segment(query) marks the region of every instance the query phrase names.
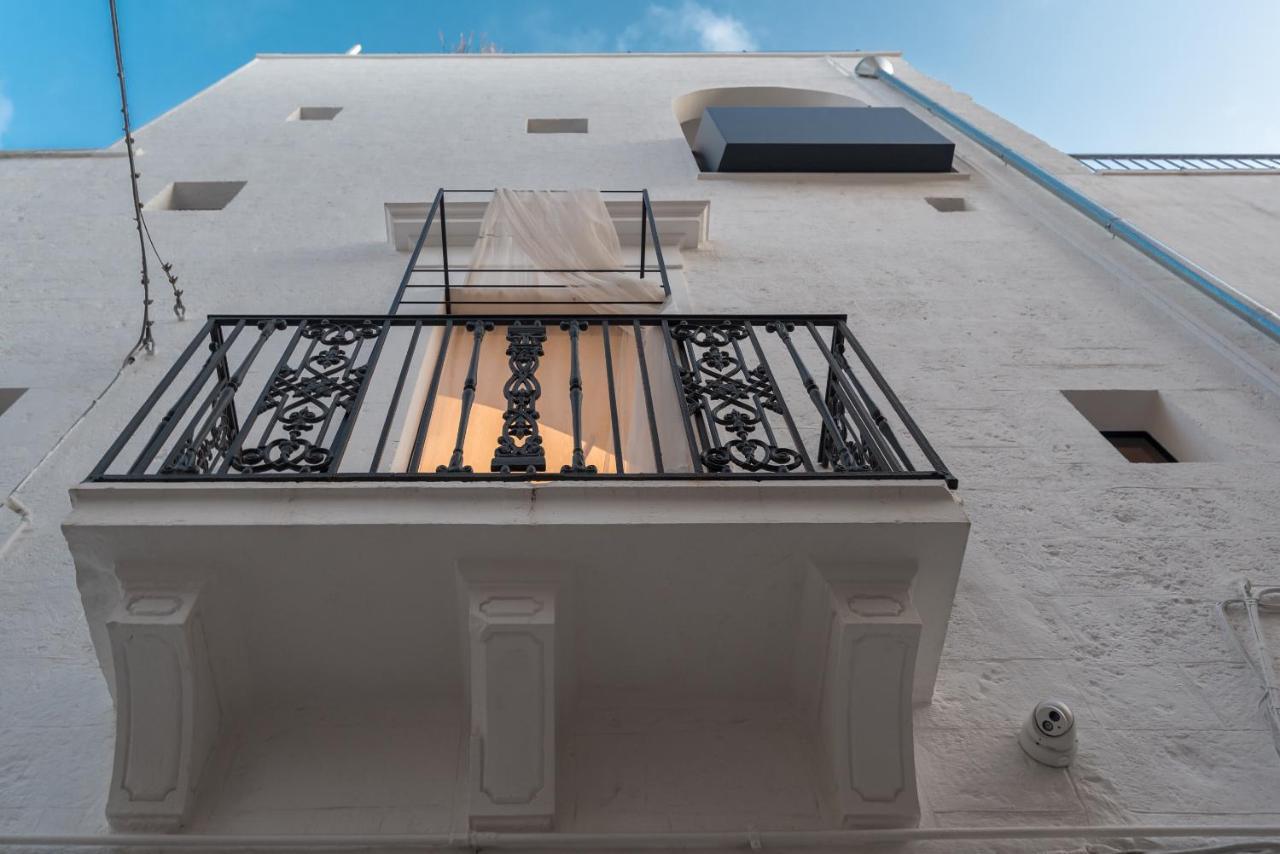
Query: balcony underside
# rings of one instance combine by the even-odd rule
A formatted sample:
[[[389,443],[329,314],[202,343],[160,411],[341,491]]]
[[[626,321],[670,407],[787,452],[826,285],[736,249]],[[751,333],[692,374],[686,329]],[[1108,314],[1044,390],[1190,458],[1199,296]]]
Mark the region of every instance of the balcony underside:
[[[940,482],[804,481],[765,484],[705,482],[676,483],[91,484],[74,491],[75,511],[66,525],[93,634],[110,679],[132,603],[141,602],[144,623],[167,596],[199,612],[190,659],[206,658],[216,700],[214,738],[195,749],[192,768],[204,787],[170,824],[246,828],[234,805],[247,785],[274,791],[282,811],[374,807],[348,795],[350,778],[403,792],[411,803],[387,802],[435,830],[443,816],[471,815],[472,826],[558,826],[564,829],[693,828],[728,818],[730,802],[765,811],[776,827],[899,822],[902,817],[850,816],[831,787],[831,727],[825,694],[835,651],[829,602],[865,600],[874,623],[884,602],[902,601],[885,624],[897,632],[899,612],[918,613],[918,651],[903,698],[929,701],[969,526],[956,498]],[[477,809],[477,768],[505,743],[517,758],[493,773],[518,781],[533,742],[545,758],[536,810]],[[274,757],[281,749],[318,763],[313,785],[293,787]],[[672,792],[646,774],[688,782],[691,767],[704,770],[707,794],[666,804]],[[767,809],[742,776],[785,781],[788,795]],[[620,791],[647,793],[614,815],[604,803],[613,774],[631,775]],[[477,751],[476,729],[492,728],[490,755]],[[504,704],[531,702],[537,706],[504,720]],[[534,639],[505,649],[489,640],[510,635]]]

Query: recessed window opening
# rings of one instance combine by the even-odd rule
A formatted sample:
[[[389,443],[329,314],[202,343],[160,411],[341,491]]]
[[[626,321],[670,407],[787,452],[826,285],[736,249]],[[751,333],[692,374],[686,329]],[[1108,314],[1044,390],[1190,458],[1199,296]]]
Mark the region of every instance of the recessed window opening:
[[[1178,461],[1147,431],[1101,431],[1103,436],[1131,463],[1173,463]]]
[[[23,388],[0,388],[0,416],[8,409],[24,394],[27,389]]]
[[[145,210],[220,210],[226,207],[246,185],[247,181],[180,181],[171,183],[144,206]]]
[[[527,122],[527,133],[537,134],[588,133],[588,118],[530,118]]]
[[[1224,451],[1220,442],[1185,410],[1155,390],[1109,390],[1066,390],[1061,393],[1114,449],[1132,463],[1172,463],[1206,461],[1224,458]]]
[[[943,213],[962,212],[970,210],[964,197],[926,197],[925,201],[936,210]]]
[[[288,116],[288,121],[326,121],[333,120],[341,111],[343,107],[323,107],[315,106],[307,107],[300,107]]]

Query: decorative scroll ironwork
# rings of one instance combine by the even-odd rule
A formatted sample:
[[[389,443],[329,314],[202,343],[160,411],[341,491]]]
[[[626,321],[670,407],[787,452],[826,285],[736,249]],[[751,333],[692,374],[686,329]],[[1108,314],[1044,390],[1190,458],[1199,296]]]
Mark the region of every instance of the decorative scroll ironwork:
[[[768,419],[767,412],[785,415],[785,404],[779,399],[770,372],[765,364],[748,367],[740,342],[749,337],[748,324],[742,320],[694,325],[683,321],[671,327],[671,336],[681,346],[680,389],[701,443],[700,459],[710,472],[739,471],[781,473],[801,467],[802,457],[798,450],[779,444]],[[719,427],[734,435],[733,439],[721,440]]]
[[[540,358],[544,355],[543,343],[547,340],[547,331],[540,321],[513,323],[507,330],[507,354],[511,375],[502,389],[507,402],[502,430],[491,466],[492,471],[509,472],[513,470],[545,471],[546,459],[539,430],[537,402],[541,395],[541,385],[536,376]]]
[[[277,472],[318,473],[328,471],[334,453],[324,442],[336,420],[340,432],[342,422],[353,415],[350,410],[367,378],[368,366],[356,364],[363,342],[380,336],[381,327],[372,321],[334,322],[320,320],[306,324],[300,335],[312,341],[297,368],[282,364],[271,381],[254,416],[273,413],[257,446],[242,449],[231,464],[237,471],[251,473]]]

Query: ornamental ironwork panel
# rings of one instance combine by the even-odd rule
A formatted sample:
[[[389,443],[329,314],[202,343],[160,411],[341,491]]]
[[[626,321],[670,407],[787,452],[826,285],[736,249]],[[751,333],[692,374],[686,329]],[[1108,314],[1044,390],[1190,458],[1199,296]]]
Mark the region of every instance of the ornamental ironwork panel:
[[[743,352],[743,344],[752,334],[749,322],[725,321],[714,323],[690,323],[682,321],[671,326],[671,337],[677,344],[681,390],[698,445],[698,458],[709,472],[788,472],[800,467],[803,461],[798,449],[780,443],[767,413],[790,418],[762,352],[757,350],[758,363],[751,365]]]
[[[320,320],[307,323],[299,334],[309,342],[297,367],[284,364],[277,369],[254,412],[254,418],[268,417],[255,446],[241,448],[230,466],[239,472],[254,473],[279,472],[318,473],[329,471],[334,449],[327,445],[330,438],[339,435],[367,378],[368,365],[358,363],[364,343],[381,335],[381,327],[372,321],[338,322]]]
[[[546,459],[539,430],[537,403],[543,391],[536,375],[540,360],[544,353],[543,345],[547,338],[547,331],[540,321],[514,323],[508,327],[506,335],[508,344],[506,352],[511,373],[502,390],[507,403],[502,429],[491,465],[492,471],[509,472],[513,470],[542,471],[546,469]]]

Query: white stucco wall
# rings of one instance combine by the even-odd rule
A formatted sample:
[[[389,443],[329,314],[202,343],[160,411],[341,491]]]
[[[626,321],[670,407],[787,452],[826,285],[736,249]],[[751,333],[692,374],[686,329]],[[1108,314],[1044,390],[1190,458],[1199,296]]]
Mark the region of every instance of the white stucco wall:
[[[684,256],[692,310],[849,312],[852,326],[959,479],[973,530],[933,705],[917,713],[917,742],[926,825],[1267,822],[1280,817],[1280,771],[1250,674],[1224,642],[1212,608],[1246,577],[1274,580],[1280,509],[1277,348],[951,132],[968,179],[699,178],[670,104],[694,88],[737,85],[798,86],[848,94],[872,104],[900,104],[879,82],[848,80],[820,57],[381,57],[260,59],[137,133],[144,201],[175,180],[247,180],[247,186],[223,212],[152,212],[152,234],[180,272],[191,312],[381,311],[391,298],[405,259],[385,242],[383,203],[426,200],[437,186],[647,187],[656,199],[710,199],[711,245]],[[101,831],[112,740],[112,706],[90,644],[60,523],[68,511],[66,489],[84,476],[196,327],[174,322],[163,282],[155,287],[159,354],[132,366],[18,494],[33,516],[26,528],[8,513],[0,535],[16,534],[0,563],[0,830],[7,832]],[[124,160],[0,158],[0,385],[31,388],[0,420],[0,487],[13,488],[111,379],[137,331],[138,284]],[[1216,222],[1241,221],[1241,228],[1191,229],[1155,187],[1112,190],[1082,174],[1081,182],[1177,247],[1229,279],[1275,268],[1280,248],[1256,239],[1275,206],[1244,191],[1213,194]],[[1219,445],[1215,462],[1143,467],[1126,463],[1059,393],[1062,389],[1156,389]],[[454,818],[446,798],[425,812],[338,786],[327,810],[302,809],[285,797],[254,803],[254,780],[242,781],[223,831],[440,829]],[[688,816],[671,790],[679,755],[641,755],[649,773],[613,782],[626,797],[583,805],[597,828],[720,826],[750,815]],[[1019,752],[1014,735],[1034,701],[1052,693],[1075,708],[1082,753],[1067,772],[1035,767]],[[900,73],[1027,153],[1069,171],[1071,161],[898,61]],[[784,750],[744,776],[741,804],[767,802],[769,768],[786,780],[795,772]],[[588,116],[588,135],[526,135],[527,117]],[[335,122],[286,122],[305,105],[343,106]],[[923,197],[964,195],[972,211],[941,215]],[[271,758],[286,775],[308,742]]]

